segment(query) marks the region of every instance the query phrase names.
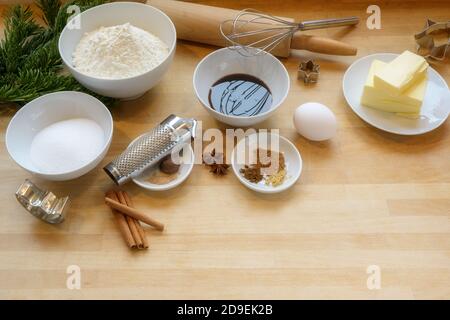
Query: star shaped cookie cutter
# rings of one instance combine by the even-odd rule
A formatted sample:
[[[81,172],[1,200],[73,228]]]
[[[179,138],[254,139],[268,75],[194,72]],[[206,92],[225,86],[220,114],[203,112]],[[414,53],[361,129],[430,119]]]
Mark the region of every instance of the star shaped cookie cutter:
[[[417,52],[422,55],[427,59],[444,60],[450,52],[450,21],[444,22],[437,22],[427,19],[424,29],[420,32],[414,35],[417,45]],[[446,32],[447,39],[446,43],[436,46],[434,37],[435,33]]]
[[[16,198],[23,207],[33,215],[46,222],[53,224],[60,223],[64,220],[66,208],[70,197],[57,198],[52,192],[46,190],[42,190],[29,180],[27,178],[24,183],[19,188],[16,193]]]
[[[302,61],[299,66],[298,71],[298,77],[299,79],[303,79],[305,84],[312,83],[316,83],[318,80],[319,75],[320,71],[320,66],[317,64],[312,60],[307,60],[309,61]]]

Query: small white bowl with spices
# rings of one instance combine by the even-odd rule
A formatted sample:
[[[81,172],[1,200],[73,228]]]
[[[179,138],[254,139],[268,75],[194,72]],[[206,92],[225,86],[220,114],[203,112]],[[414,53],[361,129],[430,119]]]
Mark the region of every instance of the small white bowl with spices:
[[[164,191],[172,189],[183,183],[189,176],[193,170],[194,162],[194,152],[190,144],[179,145],[176,149],[157,164],[145,170],[143,173],[136,177],[132,178],[132,181],[137,185],[145,189],[152,191]],[[130,142],[129,146],[133,144],[140,136]]]
[[[277,193],[286,190],[294,185],[299,178],[302,170],[302,159],[299,152],[293,143],[287,139],[277,134],[264,131],[248,135],[240,140],[232,151],[231,158],[231,164],[234,173],[241,183],[248,188],[257,192],[264,193]]]
[[[115,2],[94,7],[83,12],[70,20],[61,33],[58,45],[61,58],[71,73],[82,85],[96,93],[110,97],[127,100],[137,98],[152,88],[160,81],[172,62],[176,45],[176,33],[175,26],[167,15],[158,9],[145,4],[129,2]]]

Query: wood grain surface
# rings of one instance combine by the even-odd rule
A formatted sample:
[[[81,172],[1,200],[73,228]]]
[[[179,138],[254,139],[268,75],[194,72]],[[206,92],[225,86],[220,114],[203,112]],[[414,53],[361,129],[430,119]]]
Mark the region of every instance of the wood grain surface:
[[[365,25],[366,7],[373,2],[358,0],[334,1],[299,1],[213,0],[202,3],[239,9],[250,7],[299,20],[356,15],[362,18],[359,27],[349,33],[345,29],[321,30],[312,33],[346,41],[358,47],[358,57],[330,57],[299,52],[282,61],[291,75],[291,90],[282,108],[257,128],[277,128],[298,147],[305,163],[301,178],[293,188],[281,194],[268,196],[255,193],[242,186],[231,172],[225,177],[213,177],[204,166],[196,166],[187,181],[175,190],[164,192],[147,192],[130,183],[124,187],[132,196],[136,207],[147,212],[167,226],[163,233],[146,228],[151,248],[147,251],[132,252],[124,244],[113,216],[103,200],[103,195],[113,184],[100,168],[122,151],[132,139],[151,128],[170,113],[203,120],[203,127],[227,128],[211,118],[196,99],[192,86],[192,74],[197,63],[215,48],[180,41],[173,64],[161,83],[140,99],[122,103],[112,110],[115,127],[113,142],[106,158],[93,172],[73,181],[54,183],[33,178],[38,185],[52,190],[58,195],[69,195],[73,201],[66,222],[56,226],[47,225],[28,214],[14,198],[14,192],[29,174],[20,168],[9,158],[4,144],[5,130],[14,112],[1,105],[0,114],[0,281],[0,298],[87,299],[93,298],[176,299],[201,298],[274,298],[437,299],[450,299],[450,120],[431,133],[413,137],[403,137],[382,132],[366,124],[354,114],[345,102],[341,87],[344,71],[356,59],[371,53],[415,50],[413,34],[422,28],[427,17],[441,22],[450,18],[450,3],[446,1],[377,1],[382,13],[382,30],[368,30]],[[297,134],[292,126],[292,114],[298,105],[308,101],[319,101],[329,106],[337,116],[339,127],[337,136],[329,142],[321,143],[310,142]],[[314,57],[321,66],[320,80],[315,86],[306,86],[295,77],[299,60]],[[80,290],[66,289],[66,269],[70,264],[81,267],[82,285]],[[378,265],[381,269],[381,290],[369,290],[366,286],[368,265]],[[450,82],[450,69],[448,62],[432,65],[446,80]]]

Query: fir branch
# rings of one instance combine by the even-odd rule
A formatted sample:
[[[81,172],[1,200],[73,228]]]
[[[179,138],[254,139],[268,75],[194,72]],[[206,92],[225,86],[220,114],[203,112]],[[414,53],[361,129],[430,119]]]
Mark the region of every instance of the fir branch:
[[[0,68],[3,72],[17,72],[32,47],[31,43],[34,36],[43,30],[34,20],[32,16],[33,13],[29,7],[24,8],[21,6],[17,5],[8,10],[5,17],[5,35],[3,40],[1,41],[0,48],[1,61]]]
[[[0,88],[0,102],[14,102],[20,104],[29,101],[47,93],[64,90],[67,88],[73,87],[75,80],[69,76],[59,76],[52,72],[47,72],[37,69],[21,70],[15,78],[10,74],[10,79],[15,79],[12,82],[3,84]]]
[[[53,28],[54,27],[57,16],[61,7],[61,3],[60,0],[36,0],[36,4],[41,10],[43,14],[43,19],[46,24],[51,28]]]
[[[30,8],[17,5],[9,9],[4,17],[5,31],[4,39],[0,43],[0,103],[14,103],[22,105],[44,94],[59,91],[80,91],[93,95],[108,105],[113,105],[115,99],[97,95],[82,86],[70,75],[60,73],[63,66],[57,46],[59,35],[71,15],[67,11],[68,5],[78,5],[81,11],[109,1],[103,0],[75,0],[62,5],[59,0],[35,0],[42,12],[44,21],[47,25],[43,27],[38,25],[33,18],[33,13]]]
[[[58,71],[63,67],[61,58],[59,54],[58,47],[58,39],[54,38],[53,39],[45,43],[30,54],[24,64],[22,69],[27,70],[32,69],[36,69],[52,71]]]
[[[113,105],[115,101],[113,98],[104,97],[96,94],[85,88],[75,80],[72,76],[60,74],[49,71],[46,72],[38,69],[20,71],[18,75],[10,74],[1,75],[0,82],[3,83],[0,87],[0,103],[13,102],[22,105],[42,95],[53,92],[62,91],[81,91],[92,95],[108,105]]]

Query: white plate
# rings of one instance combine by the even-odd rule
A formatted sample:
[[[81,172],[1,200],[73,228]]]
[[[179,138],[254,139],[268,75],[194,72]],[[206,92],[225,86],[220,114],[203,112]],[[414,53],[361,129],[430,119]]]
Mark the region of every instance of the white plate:
[[[406,118],[392,113],[381,111],[361,105],[360,100],[366,80],[372,61],[376,59],[386,62],[392,61],[399,54],[385,53],[380,53],[364,57],[354,62],[347,70],[343,79],[343,90],[345,98],[347,102],[355,113],[366,122],[381,130],[397,134],[406,135],[413,135],[422,134],[433,130],[440,126],[447,118],[450,112],[450,93],[446,82],[435,70],[430,67],[428,69],[428,83],[419,118],[415,119]]]
[[[240,140],[233,150],[232,155],[231,154],[233,172],[242,184],[255,191],[263,193],[277,193],[285,190],[291,187],[299,179],[302,169],[302,159],[298,150],[288,139],[273,133],[263,132],[252,134]],[[244,167],[244,161],[238,161],[238,149],[240,157],[244,157],[242,150],[247,150],[244,152],[253,152],[258,146],[255,141],[257,134],[259,141],[267,141],[269,140],[267,135],[270,135],[270,139],[278,139],[279,143],[279,151],[284,154],[287,173],[285,180],[281,185],[277,186],[266,185],[263,181],[256,183],[251,182],[244,178],[240,172],[240,169]],[[274,149],[272,148],[268,148],[260,145],[261,148],[266,149]],[[267,146],[271,146],[270,142]]]

